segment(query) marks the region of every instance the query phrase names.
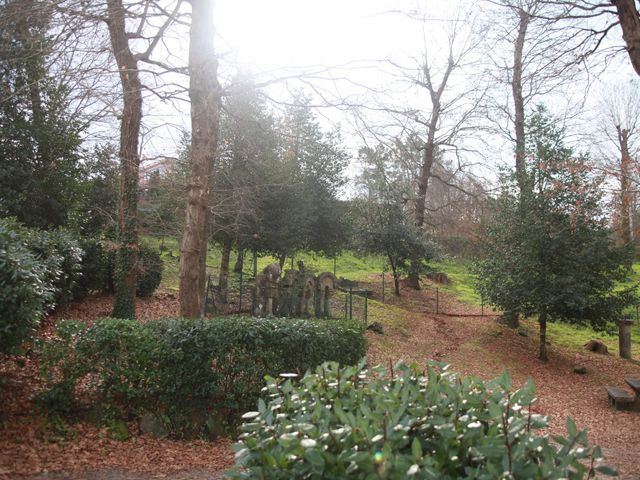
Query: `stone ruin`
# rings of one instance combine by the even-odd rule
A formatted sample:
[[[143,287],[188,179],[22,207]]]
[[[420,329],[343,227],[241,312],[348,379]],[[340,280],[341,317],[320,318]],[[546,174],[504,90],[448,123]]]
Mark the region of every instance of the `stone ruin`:
[[[254,314],[258,316],[301,317],[307,317],[311,315],[311,306],[317,318],[331,318],[330,300],[338,284],[336,276],[329,272],[325,272],[316,276],[310,272],[305,270],[303,262],[298,262],[298,269],[290,269],[285,271],[284,276],[280,277],[280,266],[276,264],[268,265],[261,273],[257,275],[255,283],[256,307]]]

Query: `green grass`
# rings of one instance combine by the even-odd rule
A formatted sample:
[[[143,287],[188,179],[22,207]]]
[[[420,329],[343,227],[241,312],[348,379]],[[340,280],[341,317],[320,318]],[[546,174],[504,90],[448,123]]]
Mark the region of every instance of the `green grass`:
[[[359,257],[350,252],[346,251],[336,257],[335,262],[335,272],[337,276],[356,281],[368,281],[371,274],[381,274],[384,262],[382,257],[374,256]],[[166,289],[177,290],[179,285],[179,243],[177,239],[166,237],[162,240],[155,237],[145,237],[144,242],[159,249],[162,241],[166,249],[162,254],[164,269],[161,287]],[[325,257],[311,253],[305,252],[296,255],[293,260],[295,269],[299,260],[303,261],[306,268],[317,273],[324,272],[334,272],[334,259]],[[221,252],[220,246],[210,247],[207,256],[207,272],[215,276],[219,274]],[[249,252],[245,253],[244,272],[247,276],[253,276],[253,255]],[[268,265],[279,260],[270,256],[260,256],[257,261],[258,272]],[[233,268],[237,258],[237,251],[232,251],[230,258],[230,268]],[[291,258],[286,258],[284,270],[291,268]],[[170,251],[173,256],[169,256]]]
[[[459,300],[469,304],[481,305],[481,298],[474,290],[474,275],[470,273],[471,262],[457,259],[448,259],[429,263],[435,270],[445,272],[452,282],[450,285],[441,285],[440,289],[456,296]],[[577,349],[591,339],[598,338],[604,341],[612,352],[618,352],[617,333],[611,334],[595,331],[589,327],[581,327],[560,323],[549,323],[548,333],[553,342],[571,349]],[[382,272],[384,261],[383,257],[357,257],[351,252],[344,252],[336,258],[336,276],[358,281],[368,281],[371,276]],[[164,246],[168,249],[163,252],[164,272],[161,286],[166,289],[177,290],[179,283],[178,271],[179,267],[178,257],[179,251],[178,240],[170,238],[164,238]],[[304,261],[306,268],[315,272],[334,271],[334,259],[305,252],[294,256],[294,269],[298,260]],[[399,312],[392,312],[389,306],[371,302],[369,313],[371,322],[378,318],[388,324],[390,319],[399,322],[396,326],[402,328],[402,321]],[[219,274],[220,250],[216,248],[210,248],[207,257],[207,271],[214,275]],[[636,320],[632,333],[633,353],[636,358],[640,356],[640,321]],[[623,286],[630,286],[640,281],[640,262],[633,265],[633,272],[629,280]],[[253,274],[253,256],[249,253],[245,258],[244,273],[250,278]],[[259,271],[269,264],[277,261],[274,257],[264,256],[258,258],[257,266]],[[159,248],[161,239],[147,237],[144,242]],[[535,320],[530,320],[526,324],[529,329],[536,329]],[[231,255],[230,266],[235,264],[237,254],[234,250]],[[636,318],[636,311],[634,307],[627,312],[631,318]],[[292,267],[289,257],[285,263],[285,270]],[[173,257],[168,256],[171,250]]]
[[[482,301],[480,296],[475,290],[475,276],[470,272],[471,268],[471,262],[461,260],[450,259],[441,261],[429,263],[435,270],[443,272],[448,276],[452,283],[448,285],[443,285],[438,288],[455,295],[460,300],[466,303],[476,305],[480,305]]]
[[[576,350],[592,339],[600,339],[606,344],[612,353],[618,353],[618,336],[616,330],[612,333],[598,332],[587,326],[583,327],[564,323],[548,323],[548,334],[553,342],[573,350]],[[445,261],[431,263],[434,268],[447,274],[452,281],[452,284],[440,288],[453,294],[460,300],[467,303],[480,305],[481,299],[474,289],[474,277],[470,272],[471,263],[459,260],[445,260]],[[628,317],[636,319],[632,332],[632,351],[635,358],[640,357],[640,321],[636,316],[637,312],[634,306],[627,310]],[[621,285],[620,288],[640,283],[640,263],[634,263],[633,272],[628,281]],[[525,322],[528,328],[537,331],[537,325],[534,318]]]

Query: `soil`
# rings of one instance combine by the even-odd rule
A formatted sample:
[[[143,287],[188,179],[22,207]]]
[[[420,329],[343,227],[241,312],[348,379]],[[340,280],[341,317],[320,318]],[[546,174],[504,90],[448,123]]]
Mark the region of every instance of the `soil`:
[[[618,469],[621,479],[640,479],[640,412],[618,412],[608,405],[605,385],[624,385],[624,377],[640,377],[640,367],[635,363],[614,357],[585,351],[571,352],[550,343],[548,363],[537,359],[537,337],[534,331],[513,330],[496,322],[497,314],[482,315],[481,308],[464,304],[440,291],[436,313],[435,290],[428,283],[422,291],[403,289],[401,298],[387,296],[385,301],[396,306],[402,318],[388,323],[383,320],[384,335],[366,332],[370,343],[369,364],[402,361],[424,363],[429,358],[450,363],[454,370],[488,379],[497,375],[506,367],[517,386],[532,376],[537,388],[539,400],[534,409],[550,418],[549,433],[565,433],[566,416],[572,416],[580,428],[588,429],[590,442],[602,446],[606,463]],[[159,440],[139,435],[135,422],[129,425],[131,439],[124,441],[114,440],[104,428],[77,422],[61,426],[36,410],[31,399],[43,386],[38,373],[37,357],[5,357],[0,360],[0,398],[3,408],[0,418],[0,479],[59,480],[65,479],[128,480],[146,480],[164,478],[175,480],[219,478],[233,463],[232,442],[226,438],[216,442]],[[41,336],[51,335],[56,321],[62,318],[72,318],[89,322],[109,314],[112,298],[106,295],[99,295],[71,305],[48,317],[43,325]],[[175,294],[165,292],[139,302],[137,312],[139,318],[144,321],[176,315],[178,305]],[[572,371],[577,362],[588,369],[582,376]],[[371,282],[375,297],[380,298],[379,282]]]

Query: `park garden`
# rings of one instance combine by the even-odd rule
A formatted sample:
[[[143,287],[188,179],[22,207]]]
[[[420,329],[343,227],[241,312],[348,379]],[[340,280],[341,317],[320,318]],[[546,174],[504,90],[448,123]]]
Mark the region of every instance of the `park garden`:
[[[640,88],[628,62],[640,73],[640,59],[632,42],[639,14],[635,2],[477,0],[472,10],[434,2],[387,11],[378,1],[360,5],[348,27],[376,39],[368,23],[382,17],[402,48],[366,57],[276,67],[242,62],[233,46],[234,30],[242,31],[246,18],[230,28],[235,6],[206,0],[77,2],[69,0],[13,0],[0,3],[0,478],[40,480],[92,478],[110,480],[237,478],[535,479],[640,478],[640,309],[638,121]],[[269,22],[298,19],[293,3]],[[333,54],[351,53],[352,41],[343,40]],[[314,14],[331,22],[341,17],[321,8]],[[265,44],[277,37],[275,28],[259,37]],[[308,30],[323,23],[306,20]],[[297,46],[286,38],[291,56]]]

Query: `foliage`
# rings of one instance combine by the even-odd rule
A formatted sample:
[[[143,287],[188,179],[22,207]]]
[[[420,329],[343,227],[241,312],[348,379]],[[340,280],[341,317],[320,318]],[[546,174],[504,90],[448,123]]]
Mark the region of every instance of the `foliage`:
[[[83,173],[79,188],[79,198],[70,216],[70,228],[86,239],[97,237],[115,238],[117,224],[119,180],[120,176],[117,152],[117,147],[111,143],[97,146],[91,154],[87,154],[83,163]]]
[[[632,301],[632,289],[615,290],[616,283],[625,279],[624,259],[627,252],[614,246],[601,209],[602,195],[598,179],[592,177],[587,158],[574,156],[572,151],[563,145],[563,131],[554,125],[554,120],[541,110],[529,121],[530,157],[527,180],[528,189],[515,195],[514,177],[504,179],[502,194],[494,203],[495,214],[486,227],[482,241],[484,257],[475,267],[478,280],[478,290],[490,303],[506,311],[518,311],[526,315],[538,314],[543,336],[547,320],[560,320],[579,324],[590,323],[594,328],[603,329],[611,322],[620,318],[625,305]],[[545,355],[541,348],[541,358]]]
[[[76,297],[80,298],[92,291],[99,291],[114,292],[114,278],[117,244],[102,239],[81,239],[81,246],[86,251],[82,263],[82,272],[83,280],[81,285],[76,290]],[[136,295],[143,297],[150,296],[159,286],[161,282],[163,269],[163,262],[160,255],[154,247],[142,243],[139,248],[136,287]]]
[[[399,278],[401,273],[408,273],[413,260],[419,260],[419,268],[426,269],[425,261],[434,258],[436,254],[436,246],[426,238],[423,231],[417,229],[410,219],[406,217],[402,204],[398,201],[382,202],[360,200],[354,202],[354,236],[353,240],[355,248],[362,253],[385,255],[394,277],[396,295],[400,295],[399,286]]]
[[[74,292],[74,298],[82,298],[92,291],[99,291],[112,290],[111,283],[113,269],[114,255],[114,246],[107,241],[93,238],[84,238],[80,240],[80,245],[84,253],[81,264],[82,281],[76,285]]]
[[[228,183],[227,188],[232,187],[226,198],[232,194],[233,203],[236,207],[231,217],[233,226],[239,223],[241,227],[236,233],[240,249],[256,249],[260,252],[280,257],[294,254],[298,251],[307,250],[332,255],[338,252],[347,240],[346,218],[337,197],[341,187],[345,184],[344,171],[347,165],[347,153],[342,149],[339,131],[323,132],[311,107],[311,99],[299,94],[295,95],[281,119],[263,113],[265,109],[256,98],[257,91],[229,104],[229,117],[222,117],[222,132],[228,136],[220,148],[221,165],[226,171],[218,177]],[[248,186],[253,188],[253,196],[247,195]]]
[[[45,267],[45,274],[43,280],[52,287],[54,296],[50,308],[55,308],[68,303],[74,298],[74,292],[82,280],[82,269],[83,251],[79,243],[71,233],[63,230],[41,231],[34,229],[24,229],[24,233],[27,246]]]
[[[335,363],[324,364],[295,384],[288,380],[268,378],[265,391],[270,401],[258,401],[258,411],[246,413],[236,457],[238,467],[231,478],[285,479],[290,478],[372,478],[401,479],[411,477],[427,479],[475,478],[479,479],[516,478],[581,479],[593,471],[614,473],[607,467],[593,465],[602,456],[599,448],[589,449],[586,431],[578,431],[573,421],[567,418],[568,437],[535,435],[536,431],[547,426],[547,418],[531,413],[531,405],[536,399],[531,379],[520,390],[514,390],[505,371],[500,378],[486,383],[474,377],[461,378],[444,367],[431,363],[426,374],[415,366],[398,365],[390,371],[377,366],[368,373],[362,361],[358,366],[341,368]]]
[[[3,88],[0,106],[0,215],[16,217],[27,226],[42,228],[61,226],[66,223],[69,211],[77,198],[80,173],[80,147],[82,126],[70,113],[69,89],[50,72],[48,58],[52,50],[52,42],[48,34],[50,10],[38,2],[4,2],[0,7],[0,16],[7,19],[0,33],[0,77]]]
[[[86,394],[92,400],[137,413],[148,411],[163,419],[175,434],[185,433],[192,415],[216,412],[232,423],[239,412],[250,407],[258,398],[265,374],[276,374],[283,371],[301,373],[329,359],[345,364],[354,363],[366,352],[366,344],[361,327],[351,323],[328,321],[234,318],[221,318],[213,320],[168,319],[141,324],[132,320],[103,319],[88,327],[63,321],[58,326],[59,336],[45,345],[42,360],[50,379],[58,371],[60,383],[55,383],[46,398],[57,398],[64,407],[70,398],[60,398],[59,393],[75,391],[69,387],[88,380]]]
[[[138,261],[141,266],[137,276],[136,295],[142,297],[149,297],[159,287],[162,278],[163,262],[158,251],[144,244],[140,246]]]
[[[0,223],[0,352],[7,353],[30,337],[37,328],[42,317],[47,307],[53,300],[54,291],[51,284],[46,281],[47,272],[45,267],[36,256],[25,244],[20,232],[15,227],[15,223],[1,218]]]

